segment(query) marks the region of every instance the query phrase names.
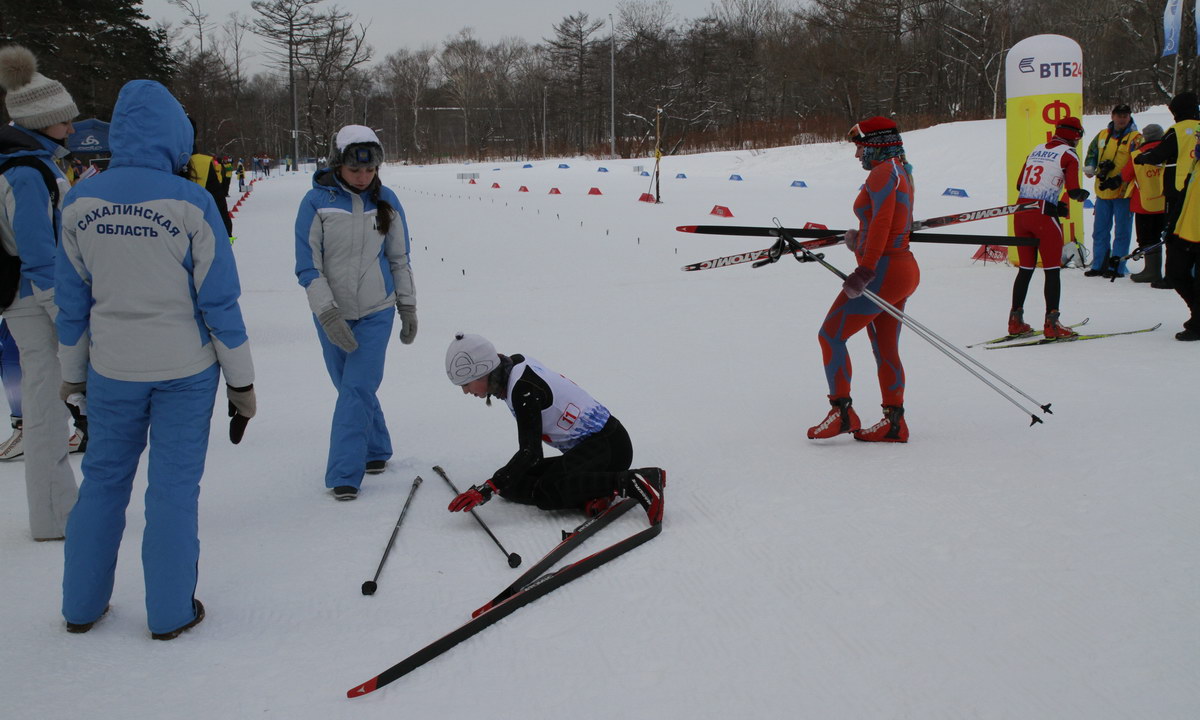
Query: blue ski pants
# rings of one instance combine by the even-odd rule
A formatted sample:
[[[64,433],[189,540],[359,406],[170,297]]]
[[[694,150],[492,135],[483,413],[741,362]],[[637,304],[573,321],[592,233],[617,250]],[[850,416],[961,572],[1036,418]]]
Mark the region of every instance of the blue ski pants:
[[[1132,234],[1133,217],[1129,198],[1104,200],[1100,198],[1095,201],[1092,250],[1093,254],[1091,270],[1107,270],[1109,258],[1122,257],[1129,253]],[[1118,270],[1121,275],[1127,274],[1127,266],[1123,261]],[[1110,232],[1112,239],[1110,246]]]
[[[63,616],[69,623],[95,622],[111,599],[118,552],[125,527],[125,515],[138,465],[149,438],[148,485],[145,496],[145,527],[141,546],[148,624],[152,633],[170,632],[195,619],[194,599],[199,554],[198,503],[220,366],[215,365],[190,377],[154,382],[117,381],[100,375],[90,368],[87,382],[90,440],[82,463],[83,483],[67,524],[63,589]]]
[[[358,343],[358,349],[348,354],[330,341],[314,315],[314,319],[326,367],[338,395],[333,415],[325,480],[327,489],[342,486],[360,487],[367,461],[388,460],[392,455],[392,446],[384,415],[376,394],[382,382],[387,348],[394,322],[395,312],[391,308],[354,320],[347,321]]]

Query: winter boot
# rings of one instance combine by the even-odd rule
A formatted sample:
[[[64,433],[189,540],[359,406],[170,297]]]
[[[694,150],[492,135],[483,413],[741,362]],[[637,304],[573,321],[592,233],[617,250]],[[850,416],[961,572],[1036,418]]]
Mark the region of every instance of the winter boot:
[[[365,474],[381,474],[386,470],[387,464],[387,460],[373,460],[367,462],[365,468]]]
[[[163,633],[152,633],[152,639],[165,641],[174,639],[184,632],[199,624],[205,617],[205,609],[201,602],[197,599],[193,601],[196,612],[196,615],[194,619],[186,624],[174,630]]]
[[[339,501],[351,501],[357,498],[358,488],[353,486],[338,486],[332,489],[333,497]]]
[[[855,439],[866,442],[892,442],[907,443],[909,432],[904,417],[904,407],[883,405],[883,418],[876,424],[864,430],[858,430],[854,432]]]
[[[73,454],[86,452],[87,444],[87,435],[85,430],[79,427],[75,427],[73,432],[68,441],[68,452]]]
[[[1130,276],[1131,281],[1138,283],[1151,283],[1162,278],[1161,268],[1162,264],[1161,260],[1162,252],[1161,248],[1146,252],[1143,257],[1145,262],[1143,270]]]
[[[591,499],[585,502],[582,509],[585,515],[590,518],[596,518],[607,510],[619,496],[615,491],[614,493]]]
[[[1055,310],[1053,311],[1048,311],[1045,318],[1044,331],[1044,337],[1047,339],[1060,339],[1074,337],[1078,335],[1072,330],[1062,325],[1059,321],[1059,311]]]
[[[645,508],[650,524],[655,525],[662,522],[664,511],[664,503],[663,492],[665,485],[665,471],[659,468],[643,468],[628,472],[622,482],[621,496],[635,498]]]
[[[827,415],[821,423],[808,429],[807,434],[808,439],[824,439],[834,437],[840,434],[857,431],[861,426],[861,422],[852,407],[852,400],[848,397],[843,398],[830,398],[831,409]]]
[[[13,430],[13,434],[0,445],[0,460],[12,460],[23,456],[22,442],[23,434],[22,418],[13,416],[11,419]]]
[[[1151,287],[1155,289],[1174,289],[1173,281],[1169,278],[1165,276],[1151,282]]]
[[[1011,335],[1023,335],[1031,331],[1032,327],[1023,321],[1023,309],[1018,308],[1011,311],[1008,322],[1008,333]]]
[[[106,606],[98,618],[90,622],[84,623],[76,623],[66,622],[66,628],[69,633],[78,634],[86,633],[101,619],[109,612],[111,606]]]

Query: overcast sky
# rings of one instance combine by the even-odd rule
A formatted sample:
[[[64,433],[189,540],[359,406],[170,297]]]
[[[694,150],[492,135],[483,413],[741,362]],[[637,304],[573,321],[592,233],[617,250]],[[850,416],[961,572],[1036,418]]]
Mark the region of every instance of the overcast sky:
[[[495,43],[503,38],[517,37],[534,44],[553,34],[552,27],[568,15],[582,11],[597,19],[607,20],[608,13],[612,13],[615,21],[618,0],[583,0],[578,3],[564,3],[559,0],[436,0],[426,3],[402,2],[395,0],[327,0],[321,7],[331,8],[335,5],[356,17],[358,22],[365,25],[369,23],[368,41],[375,49],[373,63],[401,47],[416,50],[425,45],[437,46],[466,26],[473,29],[475,37],[486,44]],[[234,10],[248,17],[254,16],[249,0],[199,0],[202,11],[208,15],[209,24],[221,25]],[[181,25],[185,14],[166,0],[143,0],[143,12],[151,18],[151,25],[161,21]],[[707,14],[715,0],[670,0],[676,14],[675,24]],[[253,52],[259,52],[257,38],[250,37]],[[252,66],[258,66],[262,61],[261,57],[251,60]]]

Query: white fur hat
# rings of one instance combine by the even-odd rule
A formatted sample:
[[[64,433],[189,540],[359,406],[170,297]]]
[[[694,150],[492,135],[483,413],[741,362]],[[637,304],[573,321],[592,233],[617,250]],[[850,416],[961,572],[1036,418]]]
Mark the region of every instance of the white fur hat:
[[[500,359],[492,343],[480,335],[458,333],[448,347],[445,363],[447,376],[454,385],[461,386],[486,376],[500,364]]]
[[[0,84],[7,92],[5,100],[6,108],[13,121],[22,126],[38,130],[72,120],[79,115],[77,106],[62,84],[37,73],[37,62],[32,52],[22,46],[12,45],[0,50]]]

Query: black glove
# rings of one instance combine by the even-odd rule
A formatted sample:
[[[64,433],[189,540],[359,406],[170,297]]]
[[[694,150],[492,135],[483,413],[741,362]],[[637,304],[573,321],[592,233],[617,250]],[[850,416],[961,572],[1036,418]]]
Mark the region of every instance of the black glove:
[[[233,444],[240,443],[249,420],[256,414],[256,399],[253,384],[238,388],[227,386],[228,412],[231,419],[230,426],[230,439]]]
[[[1141,153],[1132,161],[1136,164],[1152,164],[1150,159],[1145,153]]]
[[[1097,187],[1101,190],[1113,190],[1117,189],[1121,186],[1122,182],[1120,177],[1113,176],[1101,181]]]
[[[1099,163],[1097,167],[1097,174],[1101,176],[1108,176],[1115,168],[1115,163],[1111,160],[1106,160]]]
[[[1088,190],[1081,188],[1077,188],[1066,191],[1069,198],[1078,202],[1085,202],[1091,194]]]
[[[1057,216],[1061,218],[1066,218],[1070,217],[1070,207],[1069,202],[1065,201],[1057,203]]]

